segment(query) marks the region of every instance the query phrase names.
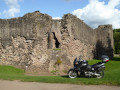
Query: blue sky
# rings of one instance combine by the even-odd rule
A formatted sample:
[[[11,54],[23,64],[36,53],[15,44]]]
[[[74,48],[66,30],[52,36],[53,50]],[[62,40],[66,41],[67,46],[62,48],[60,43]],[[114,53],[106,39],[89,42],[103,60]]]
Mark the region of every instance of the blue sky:
[[[86,0],[17,0],[18,2],[19,8],[20,6],[20,13],[15,13],[15,15],[16,17],[21,16],[22,16],[27,13],[29,12],[33,12],[37,10],[38,10],[43,13],[46,13],[53,17],[61,17],[65,14],[67,13],[71,13],[73,10],[84,7],[88,2],[88,0],[84,1]],[[0,0],[0,12],[4,12],[2,11],[7,10],[9,9],[8,5],[6,5],[5,0]],[[11,18],[9,17],[8,17],[3,14],[3,15],[0,16],[0,18]],[[15,0],[10,0],[13,1]]]
[[[112,24],[113,26],[113,28],[120,28],[120,0],[0,0],[0,18],[5,19],[7,18],[20,17],[27,13],[37,11],[39,10],[41,13],[45,13],[51,16],[55,19],[56,18],[61,18],[64,14],[71,13],[75,15],[89,25],[93,28],[95,28],[99,25],[104,24]]]

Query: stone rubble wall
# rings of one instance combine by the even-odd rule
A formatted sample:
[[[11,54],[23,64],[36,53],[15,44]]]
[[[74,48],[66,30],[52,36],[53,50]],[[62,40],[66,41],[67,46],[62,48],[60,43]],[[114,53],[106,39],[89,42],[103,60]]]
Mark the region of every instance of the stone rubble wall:
[[[33,12],[35,13],[29,13],[25,15],[22,17],[10,19],[0,19],[0,40],[3,47],[6,47],[6,45],[10,45],[11,43],[11,39],[12,37],[16,38],[18,36],[25,37],[23,38],[30,39],[37,39],[41,40],[46,34],[47,36],[47,32],[51,29],[51,25],[52,19],[51,17],[45,14],[42,14],[38,12]]]
[[[99,58],[102,54],[108,55],[111,59],[113,56],[113,39],[112,26],[110,25],[102,25],[98,27],[98,28],[94,30],[87,25],[81,20],[79,19],[75,16],[71,14],[65,14],[61,20],[53,20],[50,15],[39,13],[41,12],[36,11],[36,12],[27,14],[22,17],[10,19],[0,19],[0,64],[3,65],[11,65],[22,68],[28,71],[40,72],[47,71],[57,70],[58,69],[62,71],[63,70],[67,70],[72,66],[73,62],[76,57],[81,56],[81,58],[89,60],[95,58]],[[60,65],[56,65],[57,59],[59,58],[62,63]]]
[[[74,16],[70,14],[66,14],[66,16],[65,14],[62,20],[63,33],[62,37],[63,39],[62,43],[61,48],[65,48],[65,50],[67,50],[68,55],[71,59],[71,62],[73,62],[74,58],[80,56],[81,56],[81,58],[89,60],[87,59],[93,59],[94,55],[93,56],[93,51],[95,47],[96,40],[95,35],[95,31],[88,26],[82,21],[75,16]]]
[[[100,25],[99,27],[95,29],[96,33],[96,38],[97,36],[96,41],[96,47],[95,54],[95,58],[100,58],[101,55],[107,55],[111,58],[113,58],[113,41],[114,43],[113,36],[112,25]]]

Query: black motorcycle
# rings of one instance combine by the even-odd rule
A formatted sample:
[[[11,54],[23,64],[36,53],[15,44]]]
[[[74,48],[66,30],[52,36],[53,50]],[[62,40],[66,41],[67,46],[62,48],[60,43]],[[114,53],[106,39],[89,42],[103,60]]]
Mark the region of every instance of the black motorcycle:
[[[109,61],[109,57],[105,55],[102,55],[101,60],[103,61],[96,63],[98,64],[90,65],[89,66],[88,61],[84,60],[83,60],[79,58],[79,60],[77,60],[77,57],[74,61],[74,68],[70,69],[68,72],[69,79],[70,78],[76,78],[78,75],[83,76],[89,77],[102,78],[104,77],[104,71],[103,71],[105,68],[104,64]]]

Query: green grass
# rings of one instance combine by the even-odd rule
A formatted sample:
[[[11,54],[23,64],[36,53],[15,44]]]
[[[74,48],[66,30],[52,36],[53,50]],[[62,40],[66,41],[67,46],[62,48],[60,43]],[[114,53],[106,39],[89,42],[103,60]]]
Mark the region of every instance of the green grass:
[[[104,74],[105,72],[105,75],[103,79],[91,78],[83,78],[79,77],[74,79],[71,79],[66,76],[28,76],[24,75],[24,71],[20,69],[14,68],[16,67],[8,66],[0,66],[0,79],[9,80],[19,80],[29,82],[38,82],[53,83],[62,83],[77,84],[95,85],[119,85],[120,87],[120,57],[115,57],[115,58],[111,60],[107,63],[105,64],[106,68]],[[87,63],[91,64],[94,64],[100,61],[101,60],[92,60]]]
[[[60,48],[55,48],[52,50],[56,51],[60,51],[62,49]]]

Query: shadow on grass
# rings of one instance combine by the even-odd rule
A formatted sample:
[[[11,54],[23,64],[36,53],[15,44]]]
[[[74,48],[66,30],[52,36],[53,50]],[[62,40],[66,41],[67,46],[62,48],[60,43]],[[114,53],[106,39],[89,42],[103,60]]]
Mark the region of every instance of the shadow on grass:
[[[115,58],[111,59],[111,61],[120,61],[120,57],[113,57]]]
[[[69,78],[68,75],[62,75],[61,77],[65,78]]]
[[[82,75],[78,75],[77,78],[89,78],[91,77],[87,77]],[[69,77],[68,75],[64,75],[60,77],[66,78],[70,78]]]

